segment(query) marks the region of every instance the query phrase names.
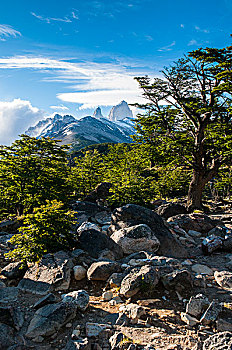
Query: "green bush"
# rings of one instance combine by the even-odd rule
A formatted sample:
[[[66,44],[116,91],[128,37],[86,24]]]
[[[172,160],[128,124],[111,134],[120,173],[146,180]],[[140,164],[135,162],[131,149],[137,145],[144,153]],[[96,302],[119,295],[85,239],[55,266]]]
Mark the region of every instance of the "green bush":
[[[13,250],[6,254],[6,257],[12,259],[18,259],[25,262],[33,262],[37,261],[45,254],[55,252],[59,250],[68,249],[74,246],[74,242],[73,235],[70,233],[71,227],[74,222],[74,212],[63,209],[63,203],[56,200],[50,201],[46,200],[47,204],[35,209],[32,214],[28,214],[23,217],[23,225],[19,230],[20,233],[15,235],[10,239],[10,243],[16,247]]]

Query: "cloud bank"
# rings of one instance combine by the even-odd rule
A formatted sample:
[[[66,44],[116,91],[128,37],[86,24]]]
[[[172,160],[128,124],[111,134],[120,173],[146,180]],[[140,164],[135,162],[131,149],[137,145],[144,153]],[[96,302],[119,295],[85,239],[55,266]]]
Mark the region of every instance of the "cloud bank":
[[[24,133],[27,128],[32,125],[36,122],[44,117],[44,112],[35,107],[33,107],[29,101],[19,99],[15,99],[9,102],[1,101],[0,102],[0,144],[8,145],[16,139],[18,135]]]
[[[131,67],[127,64],[121,62],[111,63],[79,62],[74,62],[66,60],[60,60],[41,57],[33,57],[22,56],[18,57],[0,58],[0,69],[31,69],[38,70],[46,76],[43,79],[44,82],[56,82],[68,84],[68,88],[72,92],[61,92],[57,94],[57,98],[63,102],[69,102],[78,104],[80,109],[94,108],[98,106],[111,106],[117,104],[123,99],[129,103],[144,102],[141,96],[141,91],[139,90],[138,83],[134,80],[134,76],[143,75],[145,74],[140,67]]]

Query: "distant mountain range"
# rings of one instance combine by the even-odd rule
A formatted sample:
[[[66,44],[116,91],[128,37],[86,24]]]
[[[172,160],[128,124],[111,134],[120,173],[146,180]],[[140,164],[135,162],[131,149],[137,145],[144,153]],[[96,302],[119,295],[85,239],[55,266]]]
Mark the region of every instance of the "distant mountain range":
[[[25,132],[27,135],[39,138],[44,137],[50,137],[61,141],[61,144],[72,144],[73,149],[77,150],[89,145],[103,143],[129,143],[133,142],[131,137],[135,132],[133,125],[133,115],[128,105],[124,100],[120,104],[112,108],[108,118],[103,117],[100,107],[97,108],[92,116],[87,116],[78,120],[70,115],[66,115],[62,116],[57,114],[52,117],[41,120],[35,126],[31,127]]]

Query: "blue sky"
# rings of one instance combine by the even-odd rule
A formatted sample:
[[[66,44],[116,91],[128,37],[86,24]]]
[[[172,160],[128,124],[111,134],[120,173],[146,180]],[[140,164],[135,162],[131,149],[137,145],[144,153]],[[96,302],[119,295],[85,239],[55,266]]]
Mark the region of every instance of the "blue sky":
[[[0,143],[7,143],[39,119],[56,112],[70,114],[79,117],[92,114],[94,110],[99,104],[106,116],[110,108],[124,99],[130,103],[140,101],[140,92],[133,77],[147,74],[151,76],[157,75],[162,67],[169,64],[184,54],[201,46],[222,47],[230,44],[232,8],[232,0],[194,0],[169,0],[165,1],[147,0],[102,0],[96,1],[84,0],[43,0],[37,1],[19,0],[0,2]]]

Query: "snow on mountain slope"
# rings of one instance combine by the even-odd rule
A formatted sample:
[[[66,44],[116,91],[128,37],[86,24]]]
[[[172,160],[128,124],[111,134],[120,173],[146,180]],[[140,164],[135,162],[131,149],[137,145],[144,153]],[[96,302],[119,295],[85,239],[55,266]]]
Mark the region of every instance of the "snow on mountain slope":
[[[121,101],[121,103],[117,105],[112,108],[109,114],[109,120],[114,121],[119,121],[129,117],[130,118],[134,117],[133,116],[132,112],[129,107],[126,101]]]
[[[129,143],[133,142],[130,136],[135,133],[132,123],[130,119],[121,120],[120,122],[113,122],[105,118],[100,117],[98,112],[98,117],[87,116],[78,120],[69,115],[62,116],[57,114],[53,117],[45,119],[37,123],[34,127],[30,127],[26,132],[27,135],[37,137],[51,137],[61,141],[62,144],[70,144],[77,149],[92,144],[109,142],[118,143],[122,143],[124,142]]]

